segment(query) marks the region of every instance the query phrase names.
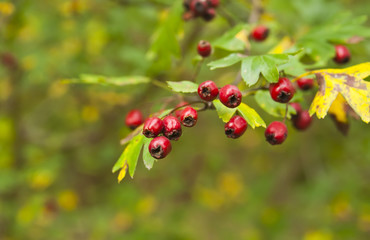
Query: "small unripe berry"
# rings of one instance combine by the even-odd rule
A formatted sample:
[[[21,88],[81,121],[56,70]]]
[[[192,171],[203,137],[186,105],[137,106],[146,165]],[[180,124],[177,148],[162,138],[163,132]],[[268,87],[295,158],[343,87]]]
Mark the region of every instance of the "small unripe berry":
[[[215,8],[219,6],[219,0],[207,0],[209,7],[211,7]]]
[[[227,107],[232,108],[239,106],[242,100],[242,95],[240,91],[236,86],[232,85],[226,85],[220,89],[219,96],[220,101]]]
[[[127,115],[125,121],[126,124],[129,128],[134,129],[139,126],[143,123],[143,116],[141,112],[139,110],[135,109],[133,110],[131,110]]]
[[[163,133],[168,139],[177,141],[180,137],[182,134],[181,124],[177,117],[171,116],[166,116],[163,120],[164,128]]]
[[[197,122],[198,115],[196,110],[193,108],[189,106],[182,111],[180,119],[181,123],[186,127],[193,127]]]
[[[265,131],[265,135],[266,141],[268,141],[271,145],[275,145],[283,143],[287,137],[287,128],[285,124],[281,122],[275,121],[274,121],[267,127]]]
[[[210,21],[215,17],[216,13],[215,9],[213,8],[209,8],[203,13],[202,18],[207,21]]]
[[[153,138],[157,136],[161,133],[162,133],[164,127],[163,123],[161,119],[157,117],[151,117],[146,120],[143,127],[143,132],[142,130],[143,135],[147,137],[148,138]]]
[[[312,121],[312,119],[307,110],[303,111],[302,111],[297,115],[292,118],[292,121],[295,128],[299,130],[303,130],[307,129],[310,125]]]
[[[243,135],[246,130],[248,125],[246,121],[243,117],[239,116],[235,116],[231,118],[230,121],[225,124],[225,133],[227,137],[235,139],[238,138]]]
[[[305,91],[308,90],[312,89],[312,88],[314,84],[314,80],[311,78],[301,78],[297,80],[297,84],[300,89]]]
[[[252,38],[256,41],[263,41],[268,37],[269,33],[269,29],[267,27],[260,25],[262,26],[258,26],[253,29],[252,34]]]
[[[336,51],[336,55],[334,59],[335,62],[339,64],[344,64],[350,61],[351,55],[347,47],[343,45],[338,45],[336,46],[335,47]]]
[[[201,83],[198,88],[198,94],[200,97],[202,99],[206,101],[212,101],[218,97],[219,91],[216,85],[213,81],[206,81],[202,83]]]
[[[198,43],[197,50],[199,55],[203,57],[208,57],[211,53],[212,48],[210,43],[207,41],[202,40]]]
[[[149,151],[152,157],[156,158],[157,159],[161,159],[165,157],[170,153],[172,149],[171,142],[167,138],[163,136],[160,136],[155,138],[150,142],[149,147]]]
[[[288,78],[279,78],[279,81],[276,83],[272,83],[269,88],[270,94],[273,100],[277,102],[283,103],[287,103],[288,102],[293,98],[295,91],[293,84],[292,84]]]
[[[178,118],[182,117],[181,116],[181,114],[183,110],[183,108],[180,109],[175,111],[175,116]],[[181,102],[175,106],[175,108],[179,108],[188,104],[188,102],[183,101]]]

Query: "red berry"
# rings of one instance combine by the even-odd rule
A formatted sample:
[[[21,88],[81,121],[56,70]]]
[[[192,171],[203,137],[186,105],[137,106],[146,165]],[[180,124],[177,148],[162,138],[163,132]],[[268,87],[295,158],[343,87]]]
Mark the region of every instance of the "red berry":
[[[350,61],[351,55],[347,47],[343,45],[338,45],[336,46],[335,47],[336,51],[336,55],[334,59],[335,62],[339,64],[344,64]]]
[[[200,97],[202,99],[206,101],[211,101],[217,98],[219,91],[216,85],[213,81],[206,81],[202,83],[201,83],[198,88],[198,94]]]
[[[150,142],[149,147],[149,151],[152,157],[156,158],[157,159],[161,159],[165,157],[170,153],[172,149],[171,142],[167,138],[163,136],[160,136],[155,138]]]
[[[164,127],[163,123],[161,119],[157,117],[151,117],[146,120],[144,124],[143,131],[142,130],[143,135],[147,137],[148,138],[153,138],[157,136],[161,133],[162,133]]]
[[[205,0],[194,0],[190,3],[190,7],[191,11],[193,11],[195,15],[199,16],[205,13],[208,7],[207,1]]]
[[[127,115],[125,121],[126,124],[129,128],[134,129],[139,126],[143,123],[143,116],[141,112],[139,110],[135,109],[133,110],[131,110]]]
[[[204,14],[203,12],[202,18],[207,21],[211,21],[215,16],[216,14],[216,12],[214,8],[208,8],[205,12]]]
[[[292,121],[295,128],[299,130],[303,130],[307,129],[310,125],[312,120],[311,115],[310,117],[309,112],[305,110],[305,111],[300,112],[300,113],[292,118]]]
[[[314,84],[314,80],[311,78],[301,78],[297,80],[298,87],[302,90],[306,91],[307,90],[311,89],[312,88]]]
[[[209,42],[202,40],[198,43],[197,49],[200,56],[204,57],[208,57],[211,53],[212,48]]]
[[[253,29],[252,34],[252,38],[256,41],[263,41],[268,37],[269,33],[269,29],[267,27],[260,25],[262,26],[258,26]]]
[[[219,4],[219,0],[207,0],[208,4],[209,7],[213,7],[214,8],[218,7]]]
[[[269,91],[270,89],[270,94],[273,100],[277,102],[284,103],[286,103],[290,101],[294,95],[295,91],[293,84],[292,84],[288,78],[280,78],[278,82],[270,84]]]
[[[238,138],[243,135],[246,130],[248,125],[246,121],[243,117],[239,116],[235,116],[231,118],[230,121],[225,124],[225,133],[227,137],[235,139]]]
[[[193,108],[189,106],[182,111],[180,119],[181,123],[186,127],[192,127],[196,124],[198,116],[197,111]]]
[[[175,108],[179,108],[183,106],[188,104],[188,102],[183,101],[181,102],[175,106]],[[178,109],[180,110],[176,110],[175,113],[176,117],[179,118],[181,117],[181,112],[182,114],[183,109]]]
[[[166,116],[163,120],[164,128],[163,133],[168,139],[177,141],[182,134],[181,124],[177,117],[171,116]]]
[[[290,103],[291,106],[296,110],[296,114],[293,115],[296,116],[301,113],[302,109],[301,105],[298,103]]]
[[[234,108],[238,106],[239,106],[242,100],[242,95],[240,91],[236,86],[232,85],[226,85],[220,89],[219,98],[222,103],[226,106],[230,108]]]
[[[265,133],[266,141],[268,141],[271,145],[275,145],[283,143],[287,137],[287,129],[286,125],[282,122],[274,121],[266,128]]]

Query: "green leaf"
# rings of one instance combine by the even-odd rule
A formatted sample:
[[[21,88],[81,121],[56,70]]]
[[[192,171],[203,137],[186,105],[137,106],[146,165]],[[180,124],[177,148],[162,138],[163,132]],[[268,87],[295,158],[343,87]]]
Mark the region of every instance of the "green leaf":
[[[113,173],[120,169],[124,167],[125,164],[128,164],[130,176],[133,178],[137,163],[142,147],[144,143],[144,136],[141,134],[139,134],[132,138],[132,139],[128,144],[121,155],[119,159],[114,166],[112,170]]]
[[[207,64],[210,68],[212,70],[219,68],[223,68],[228,67],[235,64],[243,59],[243,55],[237,53],[233,53],[224,58],[218,59],[220,60],[213,61]]]
[[[113,77],[109,77],[98,75],[85,74],[81,74],[78,79],[66,79],[62,80],[62,83],[66,83],[69,84],[73,83],[90,84],[110,85],[117,86],[135,85],[138,84],[149,83],[150,81],[151,80],[147,77],[143,76],[133,76]]]
[[[241,73],[243,79],[248,86],[256,84],[261,74],[264,76],[267,81],[272,83],[278,81],[279,76],[279,72],[276,66],[289,62],[290,58],[289,56],[299,53],[297,52],[293,53],[277,54],[271,54],[256,56],[250,56],[246,57],[242,60]]]
[[[232,117],[235,113],[237,109],[238,108],[229,108],[223,105],[220,101],[220,100],[217,99],[213,101],[213,103],[217,111],[219,118],[221,118],[223,122],[228,122]]]
[[[285,115],[286,108],[286,104],[279,103],[274,101],[271,97],[269,92],[260,90],[256,93],[255,98],[256,101],[261,108],[268,113],[273,116],[278,117],[284,117]],[[290,118],[292,114],[295,114],[296,112],[294,108],[292,106],[288,105],[288,113],[287,117]]]
[[[156,159],[152,157],[148,149],[149,147],[149,145],[152,139],[150,138],[145,138],[144,142],[143,153],[143,161],[145,166],[149,171],[152,168],[154,163]]]
[[[176,92],[191,93],[197,92],[198,86],[199,85],[195,83],[190,81],[178,81],[180,82],[167,81],[168,86],[174,91]]]
[[[262,126],[262,127],[266,128],[266,125],[264,121],[255,110],[244,103],[241,103],[237,108],[237,109],[241,115],[245,118],[249,125],[253,128]]]
[[[241,24],[236,26],[224,34],[219,38],[215,41],[213,42],[213,46],[217,48],[219,48],[230,51],[241,51],[245,49],[245,42],[237,38],[238,32],[239,34],[242,30],[246,30],[247,26],[246,24]]]

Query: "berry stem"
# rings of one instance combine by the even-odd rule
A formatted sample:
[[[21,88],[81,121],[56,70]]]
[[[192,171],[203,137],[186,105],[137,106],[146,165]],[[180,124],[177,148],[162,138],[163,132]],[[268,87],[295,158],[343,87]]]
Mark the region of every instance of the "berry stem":
[[[287,118],[288,112],[289,103],[286,103],[286,107],[285,114],[283,121],[283,123],[285,123]]]
[[[208,109],[208,103],[203,101],[195,101],[191,102],[187,104],[183,105],[179,107],[177,107],[171,110],[166,116],[168,116],[175,112],[176,111],[187,106],[191,106],[192,105],[201,103],[205,105],[204,106],[202,109],[197,110],[199,113],[199,111],[203,111],[207,109]]]

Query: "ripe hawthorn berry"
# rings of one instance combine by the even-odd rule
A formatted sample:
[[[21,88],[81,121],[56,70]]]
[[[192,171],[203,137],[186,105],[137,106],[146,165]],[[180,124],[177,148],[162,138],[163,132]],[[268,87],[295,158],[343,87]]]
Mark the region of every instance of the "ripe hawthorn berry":
[[[172,148],[171,143],[168,138],[167,138],[163,136],[158,136],[160,137],[156,137],[152,140],[151,141],[149,145],[149,151],[152,157],[156,158],[157,159],[161,159],[165,157],[171,152]]]
[[[143,135],[147,137],[148,138],[153,138],[157,136],[161,133],[162,133],[164,127],[163,123],[161,119],[157,117],[151,117],[146,120],[143,127],[143,132],[142,130]]]
[[[168,139],[177,141],[180,137],[182,134],[182,130],[180,121],[176,117],[172,116],[166,116],[163,120],[164,128],[163,133]]]
[[[292,117],[293,126],[297,129],[299,130],[303,130],[307,129],[310,125],[312,121],[312,119],[307,110],[303,110],[305,111],[298,112],[300,113]]]
[[[274,121],[267,127],[265,131],[265,135],[266,141],[270,143],[271,145],[275,145],[283,143],[287,137],[287,129],[286,125],[282,122],[276,121]]]
[[[297,80],[297,84],[300,89],[305,91],[311,89],[312,89],[312,88],[314,84],[314,80],[311,78],[301,78]]]
[[[243,135],[246,130],[248,125],[246,121],[243,117],[236,115],[230,119],[230,121],[225,124],[225,133],[227,137],[235,139],[238,138]]]
[[[179,108],[188,104],[188,103],[189,102],[183,101],[181,102],[175,106],[175,108]],[[180,109],[175,111],[175,116],[178,118],[180,118],[181,114],[183,110],[184,109]]]
[[[198,43],[197,48],[198,54],[204,58],[204,57],[208,57],[211,53],[212,48],[210,43],[208,41],[202,40]]]
[[[143,116],[141,112],[142,111],[136,110],[138,109],[134,109],[130,111],[126,116],[125,122],[128,127],[132,129],[134,129],[139,126],[143,123]]]
[[[215,17],[216,13],[215,9],[213,8],[209,8],[203,13],[202,18],[206,21],[210,21]]]
[[[335,62],[339,64],[344,64],[350,61],[351,55],[347,47],[343,45],[336,45],[335,47],[336,51],[336,55],[334,59]]]
[[[206,101],[211,101],[217,98],[219,91],[216,85],[213,81],[205,81],[198,86],[198,94],[200,97],[202,99]]]
[[[206,0],[192,0],[190,4],[190,9],[196,16],[200,16],[204,14],[208,8],[208,4]]]
[[[296,110],[296,114],[292,115],[294,116],[297,116],[302,110],[302,108],[300,104],[298,103],[290,103],[291,106]]]
[[[192,127],[196,124],[198,116],[197,111],[193,108],[189,106],[182,111],[180,118],[181,123],[186,127]]]
[[[220,89],[219,94],[219,98],[222,103],[227,107],[232,108],[239,106],[242,100],[242,95],[240,91],[236,86],[232,85],[226,85]]]
[[[260,26],[258,26],[253,29],[251,37],[256,41],[263,41],[268,37],[269,33],[269,29],[266,27],[262,25]]]
[[[270,94],[273,100],[277,102],[284,103],[286,103],[290,101],[294,95],[295,91],[293,84],[292,84],[288,78],[279,78],[279,81],[276,83],[272,83],[269,88]]]

